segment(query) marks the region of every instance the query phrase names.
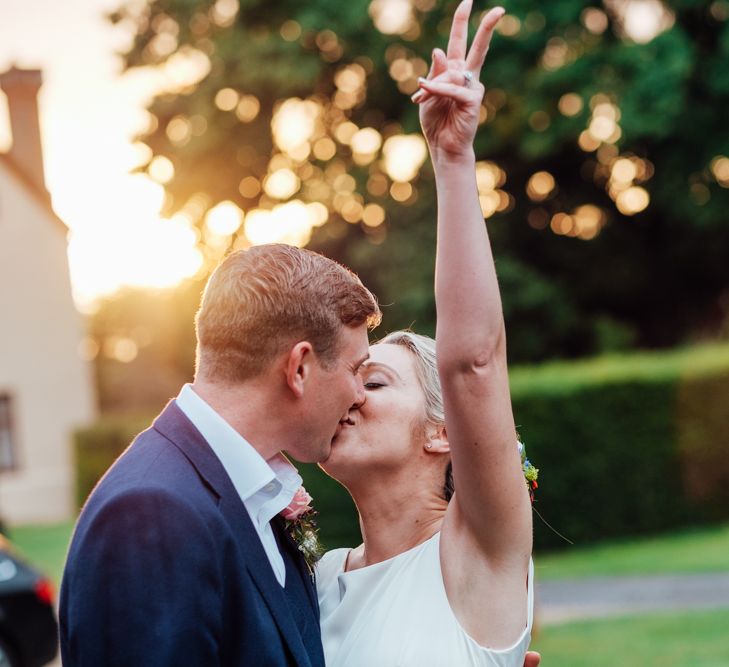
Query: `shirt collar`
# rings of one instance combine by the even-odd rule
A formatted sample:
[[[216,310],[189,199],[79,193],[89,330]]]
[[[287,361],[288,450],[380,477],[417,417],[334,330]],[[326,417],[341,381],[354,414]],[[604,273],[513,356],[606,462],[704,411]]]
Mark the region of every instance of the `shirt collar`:
[[[178,406],[203,436],[225,469],[241,499],[254,520],[268,521],[288,505],[303,481],[296,469],[280,451],[267,461],[256,451],[254,447],[193,390],[191,384],[185,384],[176,399]]]

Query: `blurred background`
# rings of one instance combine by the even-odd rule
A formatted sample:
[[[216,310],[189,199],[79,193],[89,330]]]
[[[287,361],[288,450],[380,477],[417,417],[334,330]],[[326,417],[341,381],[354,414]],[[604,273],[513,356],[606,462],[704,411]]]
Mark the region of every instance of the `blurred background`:
[[[192,375],[194,352],[193,318],[206,277],[227,251],[276,240],[312,248],[349,265],[380,298],[385,319],[375,336],[406,326],[433,335],[435,310],[432,291],[435,237],[434,182],[411,96],[426,71],[432,47],[445,45],[455,2],[420,0],[202,1],[148,0],[0,0],[0,515],[17,547],[58,582],[74,516],[102,472]],[[535,642],[547,665],[729,665],[724,629],[729,620],[729,1],[563,0],[557,3],[508,0],[484,69],[485,96],[476,146],[478,191],[497,260],[508,332],[514,406],[519,431],[540,474],[535,517],[537,576],[543,583]],[[356,514],[345,493],[316,469],[304,468],[306,482],[317,502],[323,539],[330,548],[359,542]],[[473,27],[487,7],[476,4]]]

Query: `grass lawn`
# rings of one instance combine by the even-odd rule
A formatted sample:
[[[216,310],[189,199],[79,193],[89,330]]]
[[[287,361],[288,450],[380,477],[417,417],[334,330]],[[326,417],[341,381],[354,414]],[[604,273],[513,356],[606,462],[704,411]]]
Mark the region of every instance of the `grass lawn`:
[[[583,622],[547,627],[534,633],[531,648],[542,653],[544,667],[552,665],[562,667],[720,667],[729,665],[729,642],[726,637],[729,626],[729,610],[718,611],[652,615]]]
[[[717,526],[675,533],[667,535],[586,547],[570,547],[558,553],[535,555],[537,581],[574,577],[694,572],[729,571],[729,523]],[[9,537],[21,552],[34,564],[52,577],[56,582],[60,581],[65,556],[73,525],[72,521],[49,526],[16,526],[9,529]]]
[[[729,571],[729,523],[700,529],[678,532],[666,535],[585,547],[570,547],[555,554],[536,554],[535,559],[537,580],[592,576]]]
[[[64,562],[74,523],[69,521],[63,523],[46,526],[16,526],[9,529],[7,535],[23,556],[27,558],[31,563],[53,579],[57,586],[60,582]]]
[[[532,647],[543,654],[543,666],[580,667],[723,667],[729,666],[729,642],[726,637],[729,626],[729,610],[645,615],[621,618],[593,620],[534,629]],[[558,554],[536,555],[537,576],[540,580],[582,576],[714,571],[729,570],[729,524],[657,537],[591,547],[571,548]],[[73,524],[69,522],[50,526],[15,526],[9,532],[9,537],[25,556],[59,583],[66,551]]]

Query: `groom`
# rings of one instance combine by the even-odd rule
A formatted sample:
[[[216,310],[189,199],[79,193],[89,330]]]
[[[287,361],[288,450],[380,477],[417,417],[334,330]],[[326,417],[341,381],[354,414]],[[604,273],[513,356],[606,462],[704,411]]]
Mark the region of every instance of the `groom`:
[[[197,357],[195,378],[113,465],[89,497],[75,530],[62,583],[60,613],[62,659],[65,667],[148,666],[200,667],[258,665],[324,667],[316,595],[307,565],[277,515],[291,503],[302,481],[280,450],[303,462],[323,461],[350,408],[365,399],[358,368],[368,356],[367,329],[381,318],[375,298],[350,271],[318,254],[284,245],[268,245],[233,253],[218,267],[208,283],[196,321]]]

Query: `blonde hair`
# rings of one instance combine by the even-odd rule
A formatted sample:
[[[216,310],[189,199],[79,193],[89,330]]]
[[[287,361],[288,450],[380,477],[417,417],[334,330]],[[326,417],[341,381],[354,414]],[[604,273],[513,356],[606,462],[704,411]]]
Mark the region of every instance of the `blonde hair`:
[[[432,338],[409,331],[397,331],[387,335],[377,343],[400,345],[410,351],[414,355],[416,376],[418,380],[425,397],[424,414],[425,420],[436,427],[445,426],[445,417],[443,399],[440,380],[438,373],[436,358],[436,343]],[[452,466],[449,460],[446,470],[443,490],[443,494],[446,500],[450,500],[454,491],[452,471]]]
[[[258,376],[289,346],[299,341],[309,341],[323,364],[332,364],[339,353],[338,342],[342,326],[356,327],[366,323],[371,328],[379,323],[381,316],[375,297],[365,288],[355,274],[334,261],[314,252],[282,244],[269,244],[234,252],[221,263],[209,279],[196,318],[197,347],[196,370],[207,379],[213,381],[239,382]]]

